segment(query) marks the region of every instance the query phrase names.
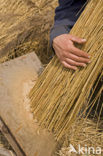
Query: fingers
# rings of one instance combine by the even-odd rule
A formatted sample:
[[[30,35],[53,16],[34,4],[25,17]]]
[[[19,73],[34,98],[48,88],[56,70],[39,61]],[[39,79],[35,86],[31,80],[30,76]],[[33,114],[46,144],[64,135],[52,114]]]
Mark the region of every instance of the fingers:
[[[78,66],[85,67],[87,65],[84,63],[80,63],[70,59],[66,58],[65,61],[70,65],[74,66]]]
[[[53,40],[53,47],[57,56],[62,64],[67,68],[71,69],[76,70],[78,66],[80,66],[85,67],[87,63],[90,63],[90,59],[88,58],[90,58],[89,54],[88,54],[82,50],[81,50],[76,47],[75,47],[73,43],[75,42],[81,44],[85,43],[87,41],[84,39],[82,39],[78,37],[73,36],[73,35],[68,34],[64,34],[62,35],[61,35],[57,37]]]
[[[62,64],[63,64],[63,66],[70,69],[77,70],[78,65],[79,66],[82,67],[85,67],[88,62],[89,64],[90,60],[88,58],[80,57],[76,55],[69,52],[63,51],[62,51],[57,47],[55,51],[57,56]]]
[[[72,41],[77,43],[82,44],[86,42],[86,39],[84,39],[71,35],[70,38]]]
[[[60,62],[62,63],[64,67],[74,70],[77,70],[77,67],[75,66],[73,66],[64,61]]]
[[[89,60],[90,57],[87,53],[73,46],[72,45],[70,49],[71,53],[72,53],[78,56],[88,58]]]
[[[67,58],[68,58],[77,62],[84,63],[90,63],[90,60],[88,58],[80,57],[71,53],[68,53],[67,51]]]

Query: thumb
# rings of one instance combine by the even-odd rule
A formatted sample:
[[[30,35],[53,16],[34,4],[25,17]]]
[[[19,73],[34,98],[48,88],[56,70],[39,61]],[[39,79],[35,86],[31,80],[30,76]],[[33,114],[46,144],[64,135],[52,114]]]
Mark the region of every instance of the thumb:
[[[71,38],[70,39],[74,42],[81,44],[85,43],[86,41],[86,39],[83,39],[75,36],[71,36]]]

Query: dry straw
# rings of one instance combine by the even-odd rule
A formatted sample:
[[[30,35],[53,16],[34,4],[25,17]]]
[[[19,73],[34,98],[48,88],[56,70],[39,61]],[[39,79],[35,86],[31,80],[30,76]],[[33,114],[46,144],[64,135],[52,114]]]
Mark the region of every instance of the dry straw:
[[[0,0],[0,63],[7,61],[28,53],[35,51],[35,52],[39,57],[43,63],[44,64],[48,63],[50,55],[48,47],[49,41],[49,36],[50,26],[51,28],[54,13],[54,9],[57,5],[57,0],[8,0]]]
[[[103,131],[102,133],[98,127],[97,129],[97,125],[95,121],[94,123],[93,121],[89,119],[85,120],[81,119],[83,120],[79,120],[75,122],[76,123],[72,125],[71,129],[68,133],[66,137],[65,141],[61,149],[62,150],[57,151],[57,155],[55,156],[76,156],[78,155],[74,153],[70,153],[70,143],[78,152],[78,145],[80,145],[82,147],[87,147],[88,150],[89,147],[93,147],[96,151],[97,147],[98,147],[102,149],[103,147]],[[94,156],[92,149],[88,155],[93,156]],[[81,156],[87,156],[87,154],[78,154]],[[100,122],[100,125],[103,125],[103,122]],[[82,152],[86,153],[85,151]]]
[[[103,120],[100,120],[101,110],[102,107],[102,114],[103,112],[103,104],[101,104],[100,113],[99,111],[97,116],[95,116],[97,112],[95,108],[95,112],[90,120],[90,118],[87,118],[88,114],[84,119],[83,113],[77,117],[74,123],[69,130],[63,139],[64,141],[64,142],[61,149],[57,151],[56,152],[55,156],[59,156],[57,155],[64,156],[77,156],[77,154],[70,152],[70,143],[78,152],[78,145],[80,145],[82,147],[87,147],[88,153],[89,153],[88,147],[93,147],[96,151],[97,147],[101,148],[101,149],[103,153],[102,147],[103,149]],[[99,105],[102,102],[103,98],[101,98],[101,96],[103,91],[103,87],[102,85],[98,91],[97,95],[91,103],[88,100],[89,105],[91,104],[93,106],[96,100]],[[94,88],[95,91],[97,89],[95,87],[96,87],[99,85],[100,81],[99,81],[102,75],[103,74],[101,74],[97,81],[96,85]],[[90,151],[90,156],[93,156],[94,151]],[[84,113],[86,110],[87,109],[84,109]],[[83,154],[83,155],[87,156],[86,155],[88,154]],[[86,151],[82,151],[85,153],[86,153]],[[98,104],[95,106],[98,107]],[[102,116],[103,118],[103,113]],[[80,154],[79,155],[83,156]],[[88,104],[87,105],[88,107]]]
[[[84,68],[78,68],[78,70],[74,72],[74,71],[67,69],[64,68],[60,63],[56,56],[55,56],[44,71],[42,75],[39,78],[36,84],[32,90],[31,91],[29,96],[31,100],[31,105],[32,111],[34,115],[34,118],[36,118],[41,126],[45,127],[49,130],[53,132],[55,135],[57,140],[61,138],[70,128],[72,124],[75,120],[80,110],[87,100],[94,83],[101,72],[103,67],[103,45],[102,47],[103,39],[103,20],[102,22],[103,14],[103,0],[91,0],[85,9],[83,13],[73,28],[71,32],[74,35],[82,38],[86,38],[87,39],[87,43],[86,44],[82,46],[76,45],[76,46],[85,51],[91,56],[91,63]]]

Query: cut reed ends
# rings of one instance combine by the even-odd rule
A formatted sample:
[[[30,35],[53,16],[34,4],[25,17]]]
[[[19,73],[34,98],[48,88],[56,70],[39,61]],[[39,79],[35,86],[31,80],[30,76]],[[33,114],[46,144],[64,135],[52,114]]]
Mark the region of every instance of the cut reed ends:
[[[87,40],[86,44],[80,47],[80,45],[76,45],[81,49],[82,49],[86,52],[91,56],[91,63],[84,68],[78,68],[78,70],[74,72],[74,71],[67,69],[64,68],[60,63],[56,56],[55,56],[44,71],[42,75],[39,78],[36,84],[32,90],[31,91],[29,96],[31,100],[31,105],[32,111],[34,115],[34,118],[36,118],[41,126],[45,127],[49,130],[53,132],[55,135],[57,140],[59,140],[67,131],[75,120],[80,110],[83,106],[88,98],[94,83],[101,72],[103,67],[103,45],[102,47],[103,39],[103,23],[102,19],[103,15],[103,0],[90,0],[90,1],[79,19],[73,28],[71,32],[71,34],[72,34],[79,37],[84,38]]]

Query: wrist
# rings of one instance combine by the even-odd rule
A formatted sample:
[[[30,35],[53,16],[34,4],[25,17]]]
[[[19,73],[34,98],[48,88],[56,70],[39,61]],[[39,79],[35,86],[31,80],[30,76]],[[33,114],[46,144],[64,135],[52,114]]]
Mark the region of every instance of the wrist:
[[[50,35],[50,44],[51,48],[53,44],[55,38],[63,34],[68,34],[69,32],[69,27],[68,29],[69,26],[62,25],[60,26],[59,24],[58,26],[54,26],[51,30]]]

